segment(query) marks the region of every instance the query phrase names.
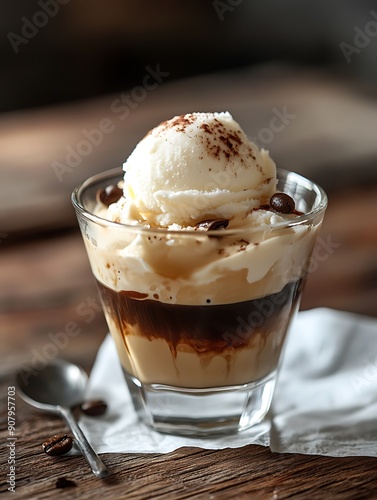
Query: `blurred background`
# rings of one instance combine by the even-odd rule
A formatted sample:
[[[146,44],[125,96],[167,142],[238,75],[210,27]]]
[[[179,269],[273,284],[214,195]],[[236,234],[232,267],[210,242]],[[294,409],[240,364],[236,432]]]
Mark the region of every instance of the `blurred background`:
[[[145,67],[159,65],[169,73],[169,81],[201,74],[269,63],[291,63],[300,66],[318,66],[367,81],[377,81],[376,57],[377,49],[375,44],[377,15],[370,12],[377,7],[372,0],[364,1],[342,0],[307,2],[305,6],[298,0],[288,0],[283,3],[276,0],[192,0],[188,2],[161,0],[153,2],[133,0],[61,0],[21,0],[2,2],[0,51],[2,63],[0,110],[5,111],[53,104],[122,91],[140,83],[145,73]],[[359,46],[353,39],[361,31],[365,31],[365,37],[359,36]],[[370,20],[375,24],[365,29]],[[350,45],[342,49],[341,42]],[[350,62],[344,54],[349,53]]]
[[[295,0],[192,0],[188,2],[168,0],[17,0],[3,0],[0,9],[0,254],[1,311],[8,333],[27,329],[38,310],[44,313],[34,326],[35,335],[58,327],[93,286],[69,196],[75,186],[94,173],[121,165],[138,141],[152,127],[173,115],[194,111],[230,111],[251,138],[270,151],[278,166],[300,172],[323,185],[330,195],[330,205],[323,235],[338,244],[310,277],[302,307],[328,306],[376,315],[377,290],[376,221],[377,211],[377,5],[371,0],[341,0],[306,2]],[[272,127],[278,118],[279,129]]]

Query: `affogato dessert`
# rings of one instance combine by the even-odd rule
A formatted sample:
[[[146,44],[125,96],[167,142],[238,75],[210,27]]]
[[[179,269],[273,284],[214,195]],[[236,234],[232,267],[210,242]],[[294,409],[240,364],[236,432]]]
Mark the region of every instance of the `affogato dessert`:
[[[309,258],[320,226],[320,218],[308,220],[300,210],[306,211],[299,198],[279,192],[276,166],[267,151],[252,143],[229,113],[193,113],[175,117],[158,125],[142,139],[124,164],[124,178],[98,191],[93,213],[107,222],[90,229],[91,233],[84,239],[93,272],[98,282],[107,321],[125,373],[142,383],[192,389],[239,386],[264,380],[275,374],[289,323],[297,308]]]

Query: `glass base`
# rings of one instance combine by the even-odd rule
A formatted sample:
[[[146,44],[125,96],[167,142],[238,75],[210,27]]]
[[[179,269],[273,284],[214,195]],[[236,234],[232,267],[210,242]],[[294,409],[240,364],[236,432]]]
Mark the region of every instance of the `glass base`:
[[[198,436],[202,437],[225,434],[241,431],[261,422],[269,410],[275,385],[276,373],[272,373],[267,377],[256,382],[241,385],[216,388],[191,389],[155,384],[143,384],[136,378],[124,372],[126,380],[136,412],[143,423],[160,432],[178,435]]]

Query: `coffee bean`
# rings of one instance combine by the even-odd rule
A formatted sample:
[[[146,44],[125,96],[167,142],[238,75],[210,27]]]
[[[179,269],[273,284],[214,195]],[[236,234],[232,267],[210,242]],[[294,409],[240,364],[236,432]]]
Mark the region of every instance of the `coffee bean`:
[[[294,213],[295,209],[295,203],[293,199],[288,195],[284,193],[275,193],[270,199],[270,204],[271,208],[277,212],[286,214],[290,214]]]
[[[42,445],[43,450],[50,456],[57,456],[62,455],[70,451],[73,445],[73,441],[71,437],[66,434],[58,434],[54,435],[44,442]]]
[[[195,225],[195,229],[204,230],[212,230],[225,229],[228,225],[230,220],[226,219],[220,218],[219,219],[215,219],[205,220],[200,222]]]
[[[73,481],[65,478],[65,477],[61,477],[57,479],[55,487],[60,489],[72,487],[76,487],[76,483]]]
[[[104,401],[100,400],[91,400],[93,401],[88,401],[82,404],[81,407],[82,413],[83,411],[86,415],[93,416],[97,416],[101,415],[105,413],[107,409],[107,405]]]
[[[97,201],[101,202],[105,205],[108,206],[118,201],[122,195],[123,194],[122,189],[121,189],[117,186],[113,185],[109,185],[111,186],[107,186],[105,189],[99,190],[98,190],[96,195]]]

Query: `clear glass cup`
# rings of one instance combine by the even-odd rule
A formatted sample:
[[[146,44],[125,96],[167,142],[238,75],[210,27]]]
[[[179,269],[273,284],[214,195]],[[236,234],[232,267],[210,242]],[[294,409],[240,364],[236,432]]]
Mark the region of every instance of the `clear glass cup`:
[[[293,172],[278,170],[278,190],[288,194],[296,201],[296,209],[304,214],[283,222],[246,228],[203,231],[172,231],[111,222],[94,214],[97,191],[122,180],[122,170],[116,169],[91,177],[73,192],[72,199],[93,273],[97,281],[104,312],[110,332],[115,342],[124,374],[136,412],[142,421],[158,431],[186,435],[203,436],[241,431],[261,422],[269,410],[286,335],[298,308],[313,249],[327,204],[326,194],[318,185]]]

